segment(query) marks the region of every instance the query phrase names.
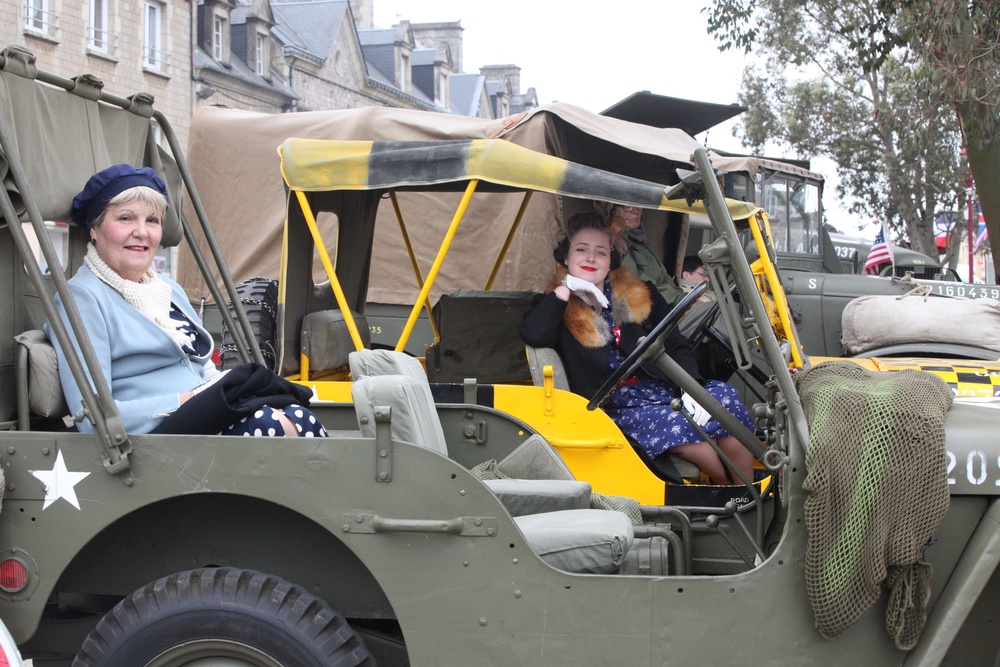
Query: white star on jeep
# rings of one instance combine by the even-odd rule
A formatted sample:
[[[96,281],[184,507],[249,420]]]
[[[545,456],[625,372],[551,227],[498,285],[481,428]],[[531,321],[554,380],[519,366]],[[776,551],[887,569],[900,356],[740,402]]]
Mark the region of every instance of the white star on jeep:
[[[43,505],[43,511],[58,499],[63,498],[77,509],[81,509],[74,487],[91,473],[87,472],[69,472],[66,467],[61,450],[59,451],[56,458],[53,469],[49,471],[41,470],[30,470],[31,474],[41,481],[45,487],[45,501]]]

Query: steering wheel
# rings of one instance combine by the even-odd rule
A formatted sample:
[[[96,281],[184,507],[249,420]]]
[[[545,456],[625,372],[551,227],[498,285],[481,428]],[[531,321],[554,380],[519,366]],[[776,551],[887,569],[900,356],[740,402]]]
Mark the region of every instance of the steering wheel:
[[[700,312],[692,314],[691,321],[694,325],[690,330],[686,338],[691,347],[696,347],[706,340],[708,329],[714,327],[715,322],[719,319],[720,305],[718,302],[712,302],[707,308]]]
[[[624,379],[632,374],[643,362],[644,355],[654,342],[660,339],[674,329],[686,313],[697,301],[710,285],[707,280],[698,285],[674,306],[671,310],[656,326],[650,333],[643,337],[633,352],[624,360],[619,368],[607,378],[587,405],[587,410],[593,410],[606,400],[611,391]]]
[[[717,324],[720,308],[719,302],[713,302],[710,308],[700,315],[700,319],[695,327],[688,336],[688,341],[692,348],[708,343],[715,343],[729,359],[735,359],[735,355],[731,341],[724,329],[720,330]],[[768,377],[757,364],[751,364],[749,368],[743,369],[762,386],[766,384]],[[761,399],[761,394],[755,389],[750,386],[750,390]],[[731,370],[736,371],[735,363]]]

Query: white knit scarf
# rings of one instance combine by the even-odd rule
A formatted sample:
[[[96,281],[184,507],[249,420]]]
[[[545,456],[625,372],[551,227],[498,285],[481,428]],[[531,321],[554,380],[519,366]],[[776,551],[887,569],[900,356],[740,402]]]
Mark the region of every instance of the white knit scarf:
[[[170,318],[172,288],[149,268],[138,283],[122,277],[101,259],[94,244],[89,243],[85,263],[94,274],[122,296],[126,302],[159,326],[181,347],[192,344],[189,336],[178,330],[180,323]]]

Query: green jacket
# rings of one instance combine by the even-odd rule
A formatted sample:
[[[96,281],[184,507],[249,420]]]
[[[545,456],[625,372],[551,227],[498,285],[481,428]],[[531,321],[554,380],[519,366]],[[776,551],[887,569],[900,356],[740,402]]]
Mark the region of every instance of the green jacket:
[[[625,267],[641,279],[652,283],[670,306],[678,303],[685,293],[678,287],[658,256],[643,241],[629,232],[629,247],[621,260],[621,266]]]

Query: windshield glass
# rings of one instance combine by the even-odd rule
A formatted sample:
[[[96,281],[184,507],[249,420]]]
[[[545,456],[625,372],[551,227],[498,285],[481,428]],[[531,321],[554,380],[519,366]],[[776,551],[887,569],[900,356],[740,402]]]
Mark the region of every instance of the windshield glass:
[[[819,254],[818,228],[820,221],[820,192],[818,186],[789,175],[770,172],[762,169],[758,174],[760,191],[760,203],[764,209],[768,211],[775,250],[787,252],[814,254]]]

